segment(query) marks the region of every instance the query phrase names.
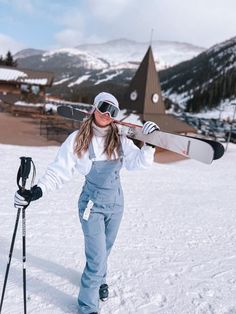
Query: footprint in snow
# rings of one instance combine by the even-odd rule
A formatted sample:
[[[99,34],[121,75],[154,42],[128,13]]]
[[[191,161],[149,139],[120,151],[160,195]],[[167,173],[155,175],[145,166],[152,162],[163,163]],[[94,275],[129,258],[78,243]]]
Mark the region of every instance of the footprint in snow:
[[[154,296],[152,296],[152,302],[149,303],[141,306],[138,308],[136,313],[139,314],[152,314],[156,313],[156,311],[163,307],[166,303],[166,297],[163,295],[158,294]]]
[[[205,302],[203,303],[202,303],[196,308],[196,312],[194,313],[199,314],[214,314],[215,312],[213,308],[209,303]]]
[[[223,314],[236,314],[236,307],[232,307],[228,308],[225,312],[224,310]]]

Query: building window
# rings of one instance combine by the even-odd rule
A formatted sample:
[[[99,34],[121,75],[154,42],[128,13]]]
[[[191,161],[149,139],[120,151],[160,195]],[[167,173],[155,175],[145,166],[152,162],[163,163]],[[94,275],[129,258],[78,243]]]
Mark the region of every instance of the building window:
[[[31,92],[30,91],[30,89],[29,85],[25,84],[21,84],[20,88],[22,92],[27,93]]]
[[[39,86],[35,85],[32,85],[31,88],[31,90],[34,95],[38,95],[40,93],[40,89]]]

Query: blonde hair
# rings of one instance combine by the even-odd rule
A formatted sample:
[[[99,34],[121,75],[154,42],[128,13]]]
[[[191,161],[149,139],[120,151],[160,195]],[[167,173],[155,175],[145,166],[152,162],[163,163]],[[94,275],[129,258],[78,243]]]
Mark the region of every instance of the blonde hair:
[[[75,139],[75,146],[74,151],[80,159],[82,156],[88,149],[93,136],[93,132],[92,123],[94,120],[94,113],[93,115],[83,122],[77,135]],[[120,155],[119,154],[120,138],[117,125],[113,122],[109,125],[110,128],[107,134],[105,141],[104,150],[103,152],[107,155],[108,159],[111,159],[113,155],[115,158]]]

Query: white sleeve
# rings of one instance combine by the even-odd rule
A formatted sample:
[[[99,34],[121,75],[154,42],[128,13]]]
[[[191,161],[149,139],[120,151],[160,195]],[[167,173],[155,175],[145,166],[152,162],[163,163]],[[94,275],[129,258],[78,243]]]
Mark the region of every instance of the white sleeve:
[[[144,145],[140,150],[133,142],[133,141],[124,136],[121,137],[123,152],[124,150],[124,167],[128,170],[132,170],[145,169],[151,166],[154,160],[154,157],[155,149],[150,146]]]
[[[76,164],[77,158],[74,152],[74,143],[76,135],[78,131],[71,133],[59,149],[56,157],[54,161],[48,166],[44,175],[39,181],[37,185],[42,189],[43,194],[48,192],[59,188],[66,182],[70,180],[73,176],[76,168]]]

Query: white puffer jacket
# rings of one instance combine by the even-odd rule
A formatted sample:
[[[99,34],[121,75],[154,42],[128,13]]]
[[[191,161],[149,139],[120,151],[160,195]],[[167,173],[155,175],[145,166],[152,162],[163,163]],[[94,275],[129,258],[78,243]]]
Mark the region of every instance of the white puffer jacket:
[[[54,161],[49,165],[43,177],[39,180],[38,184],[41,188],[44,194],[48,192],[61,187],[64,183],[68,181],[77,173],[84,175],[88,174],[92,166],[92,162],[89,158],[89,151],[85,152],[80,159],[74,152],[74,148],[75,138],[78,131],[71,133],[61,146]],[[121,141],[124,154],[123,165],[126,169],[130,170],[145,169],[152,165],[154,157],[154,148],[144,145],[140,150],[133,142],[133,141],[124,136],[121,136]],[[107,160],[107,156],[103,153],[104,147],[104,137],[93,136],[92,141],[96,158],[96,160]]]

